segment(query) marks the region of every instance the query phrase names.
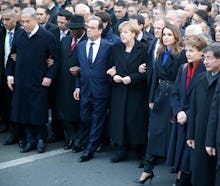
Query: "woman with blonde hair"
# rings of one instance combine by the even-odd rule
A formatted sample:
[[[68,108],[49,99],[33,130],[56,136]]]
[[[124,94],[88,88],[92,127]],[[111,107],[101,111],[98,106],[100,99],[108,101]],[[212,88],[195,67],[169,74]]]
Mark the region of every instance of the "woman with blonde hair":
[[[111,76],[112,82],[111,90],[110,107],[110,119],[109,128],[110,136],[112,140],[116,147],[115,152],[111,159],[112,163],[118,162],[126,159],[128,147],[137,147],[145,144],[147,136],[146,119],[147,111],[146,113],[147,91],[147,78],[150,78],[152,70],[152,67],[150,59],[148,55],[146,46],[137,40],[136,39],[139,33],[138,25],[130,21],[126,21],[120,24],[119,29],[121,41],[119,44],[114,44],[110,60],[112,67],[106,72]],[[140,73],[138,70],[139,65],[143,63],[146,64],[148,71],[144,73]]]

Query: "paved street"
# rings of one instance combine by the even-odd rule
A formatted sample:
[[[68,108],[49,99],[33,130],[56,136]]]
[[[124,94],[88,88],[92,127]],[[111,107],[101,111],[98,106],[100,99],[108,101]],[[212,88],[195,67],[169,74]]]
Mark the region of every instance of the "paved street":
[[[7,134],[0,134],[0,186],[135,186],[134,180],[138,178],[142,171],[142,169],[137,168],[138,162],[133,154],[131,152],[127,161],[115,164],[111,164],[108,159],[111,155],[111,150],[110,146],[105,152],[100,153],[96,153],[94,159],[88,162],[80,163],[77,160],[81,154],[75,154],[70,151],[64,151],[62,147],[64,142],[49,144],[46,152],[42,154],[39,154],[35,151],[27,153],[20,153],[17,145],[7,146],[3,146],[2,143],[6,138]],[[155,176],[152,182],[152,186],[171,186],[175,179],[175,175],[169,173],[169,168],[163,163],[158,165],[157,165],[154,172]],[[144,184],[148,186],[148,183]]]

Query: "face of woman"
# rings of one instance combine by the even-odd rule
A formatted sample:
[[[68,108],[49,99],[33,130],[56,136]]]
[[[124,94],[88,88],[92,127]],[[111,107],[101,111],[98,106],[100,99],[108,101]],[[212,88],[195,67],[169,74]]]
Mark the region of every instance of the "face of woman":
[[[120,36],[122,43],[126,44],[125,45],[130,42],[130,41],[135,39],[135,33],[131,32],[127,27],[126,27],[122,28],[122,29],[120,33]]]
[[[164,28],[162,35],[163,44],[167,47],[170,48],[175,42],[176,41],[173,33],[170,29],[166,28]]]
[[[200,59],[201,59],[202,53],[202,51],[198,51],[195,47],[188,45],[186,45],[185,47],[186,53],[186,55],[188,63],[194,63]]]

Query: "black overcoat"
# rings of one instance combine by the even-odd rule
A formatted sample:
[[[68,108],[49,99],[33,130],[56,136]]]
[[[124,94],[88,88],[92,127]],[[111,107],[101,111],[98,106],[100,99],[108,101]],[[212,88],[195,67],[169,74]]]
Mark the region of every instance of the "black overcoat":
[[[56,42],[54,36],[48,31],[40,26],[38,30],[32,37],[28,38],[26,33],[23,29],[17,32],[14,37],[11,53],[16,53],[16,62],[13,61],[13,59],[9,57],[6,68],[7,75],[14,76],[14,87],[12,104],[11,119],[13,122],[20,123],[39,125],[45,124],[48,120],[48,88],[42,86],[41,84],[44,77],[47,77],[53,79],[55,78],[58,66],[57,61],[57,55],[58,51]],[[48,68],[47,60],[50,56],[54,60],[54,64]]]
[[[75,122],[80,121],[79,108],[79,101],[76,101],[73,97],[73,93],[76,87],[75,86],[75,77],[70,73],[69,68],[73,66],[76,66],[75,61],[77,61],[73,59],[77,58],[76,49],[71,52],[71,48],[72,38],[69,34],[69,36],[63,38],[61,42],[60,49],[60,65],[57,88],[57,93],[56,110],[58,119],[64,120],[66,121]],[[80,41],[82,41],[86,39],[86,35],[84,35]]]
[[[152,83],[151,88],[149,100],[150,103],[154,103],[154,107],[152,111],[151,109],[149,115],[148,141],[147,152],[154,155],[165,157],[167,154],[168,145],[169,141],[171,124],[170,122],[171,116],[170,96],[173,88],[173,84],[176,78],[179,68],[181,64],[186,62],[185,53],[183,50],[182,53],[178,55],[170,54],[165,64],[166,65],[162,65],[163,58],[163,54],[160,55],[157,60],[153,69]]]
[[[131,84],[125,85],[122,83],[112,83],[111,95],[110,110],[110,135],[113,141],[117,144],[121,145],[125,145],[124,140],[131,145],[144,144],[146,143],[147,136],[146,135],[147,130],[146,126],[147,102],[147,96],[146,91],[148,87],[147,82],[147,76],[151,73],[152,69],[151,62],[147,53],[146,46],[137,40],[132,50],[129,54],[125,52],[125,47],[122,43],[114,45],[111,57],[111,61],[112,65],[116,67],[117,74],[123,77],[130,76],[131,80]],[[147,73],[139,73],[138,70],[139,65],[146,62],[147,66]]]
[[[195,148],[192,152],[192,182],[193,186],[214,186],[215,165],[216,163],[215,158],[211,157],[206,153],[205,148],[205,143],[206,133],[209,115],[211,105],[213,96],[217,82],[217,77],[212,83],[208,83],[207,78],[207,72],[204,72],[199,75],[196,83],[194,88],[191,102],[190,107],[190,116],[188,124],[187,139],[195,139]]]
[[[216,184],[214,185],[218,186],[220,183],[220,119],[219,121],[220,114],[220,110],[219,106],[220,106],[219,102],[220,90],[220,79],[219,79],[217,84],[215,92],[213,98],[210,111],[209,118],[206,135],[206,147],[211,147],[216,148],[217,154],[216,177]]]

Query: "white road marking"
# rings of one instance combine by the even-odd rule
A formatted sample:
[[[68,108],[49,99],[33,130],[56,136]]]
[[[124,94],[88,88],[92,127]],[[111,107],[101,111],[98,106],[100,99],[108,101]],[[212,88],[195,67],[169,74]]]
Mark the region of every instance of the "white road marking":
[[[50,151],[40,154],[33,155],[22,158],[17,159],[5,162],[0,163],[0,171],[1,169],[5,169],[7,168],[16,166],[27,163],[32,162],[37,160],[46,158],[54,156],[60,154],[68,152],[70,152],[65,150],[61,148],[59,149],[58,149]]]

